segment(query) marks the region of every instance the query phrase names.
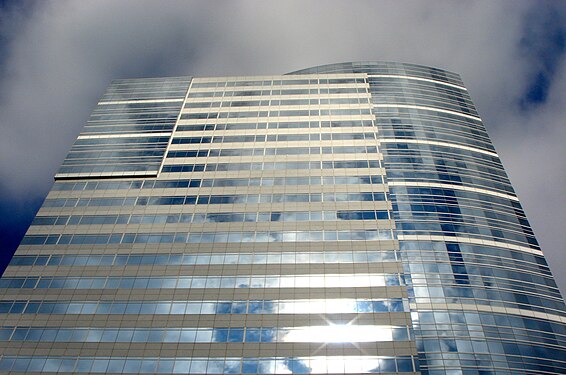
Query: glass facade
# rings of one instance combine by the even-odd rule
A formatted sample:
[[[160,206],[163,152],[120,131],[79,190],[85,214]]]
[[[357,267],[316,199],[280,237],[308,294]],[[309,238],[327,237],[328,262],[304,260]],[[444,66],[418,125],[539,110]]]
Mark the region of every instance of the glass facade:
[[[175,126],[191,79],[187,77],[177,77],[175,78],[117,80],[111,84],[93,112],[89,120],[68,154],[56,175],[56,179],[65,179],[114,177],[149,176],[156,177]]]
[[[0,372],[22,373],[361,374],[366,373],[449,374],[566,374],[566,308],[519,202],[463,84],[456,74],[433,68],[408,64],[367,62],[320,66],[281,76],[143,79],[114,81],[105,94],[57,174],[54,185],[0,282]]]
[[[436,69],[408,64],[367,62],[338,64],[307,69],[294,74],[333,73],[366,73],[383,161],[387,179],[409,296],[413,327],[419,355],[420,370],[424,374],[566,374],[566,348],[563,341],[566,333],[566,308],[520,204],[466,89],[457,75]]]

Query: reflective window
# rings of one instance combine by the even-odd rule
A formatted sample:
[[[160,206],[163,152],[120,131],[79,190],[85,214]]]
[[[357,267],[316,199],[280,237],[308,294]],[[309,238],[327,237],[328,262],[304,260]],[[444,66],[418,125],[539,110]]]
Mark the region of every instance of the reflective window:
[[[147,301],[92,301],[88,302],[18,301],[0,301],[0,313],[21,314],[141,314],[248,314],[320,314],[357,313],[364,314],[408,311],[408,302],[399,298],[383,299],[363,299],[320,299],[286,300],[194,301],[161,301],[157,302]]]
[[[0,370],[7,371],[37,372],[42,370],[56,372],[124,373],[137,372],[141,373],[194,374],[248,374],[253,373],[276,374],[304,373],[315,374],[337,373],[336,368],[341,373],[353,374],[366,373],[388,373],[402,371],[415,372],[415,359],[410,356],[389,357],[379,356],[333,356],[295,357],[223,358],[185,358],[181,357],[169,358],[99,357],[45,357],[5,356],[0,359]]]
[[[379,230],[339,231],[324,230],[320,231],[305,231],[233,232],[195,232],[143,233],[118,233],[94,235],[86,234],[61,235],[57,234],[45,235],[25,235],[21,245],[56,245],[103,244],[126,243],[197,243],[264,242],[298,242],[335,241],[339,240],[348,241],[366,241],[389,240],[395,238],[391,229]]]
[[[397,252],[392,250],[383,251],[336,251],[314,252],[274,252],[276,251],[249,253],[189,254],[175,253],[171,254],[149,253],[138,253],[110,255],[85,255],[67,254],[46,256],[42,255],[27,255],[23,256],[17,255],[12,258],[9,266],[75,266],[126,265],[175,265],[230,264],[293,264],[297,263],[306,264],[329,263],[376,263],[396,261],[398,259]]]
[[[265,275],[207,276],[149,277],[52,277],[48,276],[17,278],[5,277],[0,280],[0,288],[51,289],[135,289],[159,288],[164,289],[187,288],[195,289],[208,288],[326,288],[373,287],[399,285],[403,284],[401,275],[397,274],[317,274],[295,275]]]
[[[36,327],[0,327],[0,340],[5,341],[77,342],[146,342],[179,343],[254,342],[318,342],[327,343],[405,341],[409,340],[409,328],[404,326],[353,325],[332,325],[328,326],[282,327],[243,327],[221,328],[58,328]]]
[[[260,203],[308,202],[335,202],[358,201],[386,201],[386,194],[381,192],[365,192],[363,193],[335,193],[289,194],[252,194],[230,195],[170,196],[149,196],[117,198],[74,198],[46,199],[43,206],[47,208],[52,207],[79,207],[128,206],[168,205],[231,204]]]
[[[161,188],[197,188],[201,186],[210,187],[241,186],[263,186],[286,185],[316,185],[369,184],[383,184],[383,179],[381,175],[363,176],[357,176],[328,176],[320,177],[316,176],[294,177],[282,177],[240,178],[194,179],[158,180],[153,179],[128,181],[106,181],[102,180],[85,182],[67,182],[57,181],[53,186],[53,191],[68,191],[101,190],[144,189]]]

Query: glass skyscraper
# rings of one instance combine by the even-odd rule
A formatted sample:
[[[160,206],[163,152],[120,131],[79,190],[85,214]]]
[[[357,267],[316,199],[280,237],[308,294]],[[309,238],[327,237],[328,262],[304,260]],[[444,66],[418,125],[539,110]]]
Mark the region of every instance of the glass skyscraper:
[[[0,373],[295,374],[566,374],[566,308],[520,204],[460,76],[443,70],[410,64],[363,62],[315,67],[280,76],[195,78],[191,77],[118,80],[111,84],[55,176],[55,183],[0,281]]]

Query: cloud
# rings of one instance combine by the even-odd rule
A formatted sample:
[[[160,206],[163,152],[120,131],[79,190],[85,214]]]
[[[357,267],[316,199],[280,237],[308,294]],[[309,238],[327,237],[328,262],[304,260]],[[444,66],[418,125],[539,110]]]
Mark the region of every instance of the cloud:
[[[564,263],[562,230],[559,223],[564,222],[564,173],[566,166],[564,119],[564,27],[566,3],[531,1],[469,2],[423,1],[295,1],[273,2],[249,1],[166,1],[98,1],[39,1],[0,10],[0,64],[0,187],[5,211],[19,202],[37,206],[38,199],[47,193],[54,174],[104,89],[112,79],[143,76],[280,74],[311,66],[341,61],[374,60],[401,61],[435,66],[460,73],[489,130],[525,206],[536,232],[556,270]],[[562,289],[566,291],[566,275],[555,272]]]
[[[520,42],[520,48],[525,58],[530,61],[530,65],[534,68],[530,74],[530,84],[520,102],[522,108],[527,110],[531,106],[535,106],[545,101],[551,84],[566,47],[566,29],[564,26],[564,19],[566,15],[564,12],[549,6],[543,7],[532,8],[525,17],[523,37]]]

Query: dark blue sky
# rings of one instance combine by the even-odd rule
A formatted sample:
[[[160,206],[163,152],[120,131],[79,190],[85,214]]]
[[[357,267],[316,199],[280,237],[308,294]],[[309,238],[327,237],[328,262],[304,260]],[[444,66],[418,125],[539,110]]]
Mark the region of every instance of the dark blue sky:
[[[565,48],[566,2],[552,1],[383,1],[287,1],[273,2],[251,1],[54,1],[0,1],[0,264],[4,268],[53,182],[52,177],[109,81],[116,78],[159,76],[279,74],[311,66],[343,61],[366,60],[400,61],[436,66],[460,73],[491,135],[562,289],[566,291],[566,274],[559,271],[566,266],[566,231],[562,230],[566,219],[566,136],[566,81]]]
[[[523,110],[528,110],[545,102],[555,75],[559,70],[566,47],[566,31],[565,20],[560,13],[555,12],[555,8],[551,6],[533,7],[527,14],[523,28],[523,36],[520,41],[520,48],[525,59],[527,59],[534,68],[527,78],[527,85],[524,94],[520,99],[520,105]]]

